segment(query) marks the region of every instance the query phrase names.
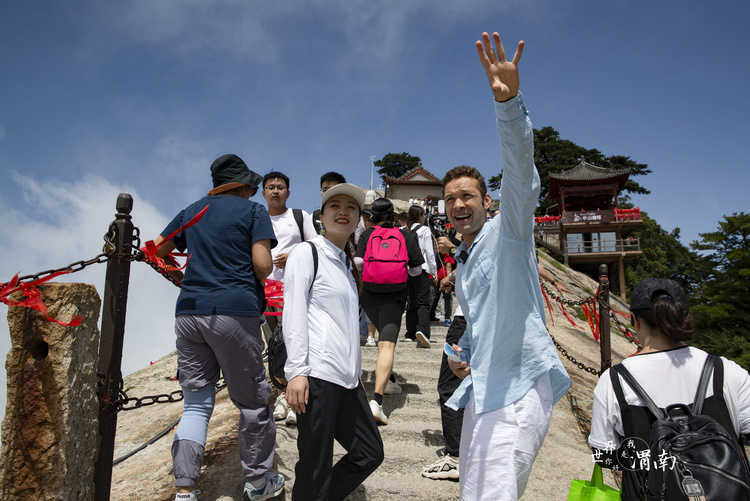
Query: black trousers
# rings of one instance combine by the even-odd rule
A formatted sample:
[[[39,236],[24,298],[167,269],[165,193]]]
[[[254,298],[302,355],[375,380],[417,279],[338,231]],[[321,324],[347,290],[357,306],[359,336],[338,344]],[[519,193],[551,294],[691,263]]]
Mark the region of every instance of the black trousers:
[[[297,415],[299,461],[295,468],[295,481],[292,491],[292,501],[313,500],[343,500],[367,478],[384,460],[383,443],[368,403],[365,392],[361,384],[350,390],[336,384],[309,377],[309,398],[305,413]],[[332,465],[335,439],[347,452],[337,463]]]
[[[433,290],[432,302],[430,312],[430,318],[436,317],[436,310],[440,300],[442,298],[444,302],[444,319],[450,319],[452,315],[452,308],[453,304],[452,299],[452,292],[447,292],[441,291],[435,286]]]
[[[454,457],[459,457],[460,441],[464,409],[454,410],[444,405],[462,381],[454,375],[449,366],[447,355],[443,352],[440,372],[437,385],[439,396],[443,435],[447,453]],[[466,329],[465,317],[456,315],[453,319],[452,323],[446,335],[446,342],[451,345],[458,343]]]
[[[432,296],[431,298],[430,280],[426,271],[422,270],[421,274],[417,276],[409,276],[407,284],[408,297],[406,311],[406,330],[405,337],[412,340],[416,338],[416,332],[420,331],[428,338],[430,338],[430,311]]]

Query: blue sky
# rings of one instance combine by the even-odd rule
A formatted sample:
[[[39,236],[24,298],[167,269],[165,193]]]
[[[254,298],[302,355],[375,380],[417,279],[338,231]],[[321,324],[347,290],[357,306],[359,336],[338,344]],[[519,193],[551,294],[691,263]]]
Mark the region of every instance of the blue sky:
[[[318,0],[294,2],[175,0],[3,2],[0,8],[0,202],[0,281],[96,256],[113,213],[117,192],[130,192],[135,198],[134,221],[146,239],[155,236],[176,212],[211,189],[208,166],[219,155],[236,152],[258,173],[280,170],[292,177],[290,205],[311,211],[319,200],[318,180],[323,171],[338,170],[351,182],[368,187],[371,173],[370,157],[405,151],[421,157],[425,168],[440,176],[456,164],[474,165],[488,177],[500,173],[501,164],[492,111],[492,98],[473,45],[483,31],[499,31],[509,51],[521,38],[527,43],[521,67],[521,86],[535,127],[552,126],[565,138],[608,155],[626,155],[649,166],[654,173],[636,180],[653,193],[633,200],[668,230],[680,227],[685,244],[716,228],[721,216],[748,210],[746,192],[750,176],[743,145],[747,131],[750,34],[745,25],[750,16],[749,2],[537,0],[488,1],[400,0]],[[140,264],[132,279],[123,370],[130,373],[172,350],[175,288]],[[103,288],[104,267],[71,277]],[[10,348],[6,325],[0,325],[0,354]]]

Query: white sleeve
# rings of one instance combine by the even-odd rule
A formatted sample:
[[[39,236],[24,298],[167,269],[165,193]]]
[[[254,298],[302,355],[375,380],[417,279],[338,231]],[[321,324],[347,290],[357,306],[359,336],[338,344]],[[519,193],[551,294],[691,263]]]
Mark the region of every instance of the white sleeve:
[[[308,241],[318,235],[314,227],[312,215],[303,210],[303,228],[304,232],[305,240]]]
[[[621,422],[621,414],[618,401],[612,387],[608,369],[601,376],[594,392],[592,411],[591,429],[588,439],[588,444],[599,449],[615,448],[619,445],[623,431]]]
[[[750,434],[750,377],[745,369],[734,362],[723,357],[721,357],[724,368],[724,386],[723,390],[727,406],[731,417],[735,426],[735,432],[739,431],[742,434]]]
[[[298,375],[309,375],[311,370],[309,355],[308,322],[307,314],[308,310],[310,285],[313,279],[314,265],[311,249],[308,244],[296,246],[289,254],[286,265],[284,288],[284,304],[282,320],[283,324],[283,332],[287,353],[287,360],[285,366],[285,376],[288,381]]]
[[[437,268],[434,249],[431,232],[428,227],[422,226],[420,229],[420,240],[420,246],[424,245],[423,252],[425,259],[425,263],[427,266],[427,271],[429,275],[437,275]]]

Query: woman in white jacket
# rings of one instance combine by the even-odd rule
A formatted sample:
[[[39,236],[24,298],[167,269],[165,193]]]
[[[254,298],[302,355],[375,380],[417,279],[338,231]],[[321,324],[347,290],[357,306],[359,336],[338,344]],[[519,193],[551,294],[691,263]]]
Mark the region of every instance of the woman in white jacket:
[[[283,318],[284,336],[288,357],[285,367],[285,375],[288,382],[286,397],[291,408],[297,415],[299,460],[295,468],[295,481],[291,496],[294,501],[313,499],[343,500],[379,466],[383,459],[383,444],[361,383],[361,358],[359,328],[359,292],[362,284],[347,243],[358,225],[365,194],[356,186],[345,183],[330,188],[323,196],[321,206],[321,223],[325,229],[325,236],[317,236],[308,242],[313,245],[298,245],[290,254],[286,263]],[[332,465],[334,439],[348,452],[336,464]],[[319,257],[316,271],[314,253]]]

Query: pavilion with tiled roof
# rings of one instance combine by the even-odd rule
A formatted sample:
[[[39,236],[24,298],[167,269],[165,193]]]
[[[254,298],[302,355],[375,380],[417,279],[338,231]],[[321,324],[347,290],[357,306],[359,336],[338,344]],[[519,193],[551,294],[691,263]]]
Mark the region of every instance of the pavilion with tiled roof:
[[[385,196],[390,199],[403,200],[423,200],[436,201],[442,199],[442,180],[421,166],[418,166],[397,178],[385,178]]]
[[[596,166],[584,161],[567,171],[548,174],[549,192],[546,199],[556,201],[544,217],[536,218],[535,236],[538,243],[562,256],[566,264],[583,271],[597,273],[600,264],[608,264],[611,275],[618,269],[621,297],[625,300],[625,286],[624,263],[639,256],[641,252],[638,240],[627,235],[641,223],[640,209],[618,209],[618,197],[631,173],[631,169],[610,169]]]

